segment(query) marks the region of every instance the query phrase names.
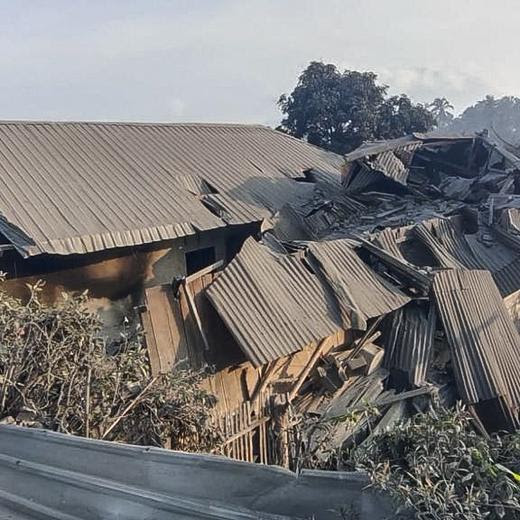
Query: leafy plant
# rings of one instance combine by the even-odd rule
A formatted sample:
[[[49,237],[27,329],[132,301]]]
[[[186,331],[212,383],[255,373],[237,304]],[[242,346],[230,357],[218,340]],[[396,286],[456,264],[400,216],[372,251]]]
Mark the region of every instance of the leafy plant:
[[[201,451],[212,449],[218,440],[210,423],[211,396],[199,387],[203,373],[176,369],[170,373],[152,377],[146,350],[139,330],[122,330],[120,341],[111,354],[107,353],[98,316],[85,309],[87,294],[76,297],[65,297],[61,303],[51,306],[43,305],[38,298],[43,285],[39,283],[32,287],[29,301],[24,303],[0,291],[0,418],[72,434],[137,444],[163,446],[186,450]]]

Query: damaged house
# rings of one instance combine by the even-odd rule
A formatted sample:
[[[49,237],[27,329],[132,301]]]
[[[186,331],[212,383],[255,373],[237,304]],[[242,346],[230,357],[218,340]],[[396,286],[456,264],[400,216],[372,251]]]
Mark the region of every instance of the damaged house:
[[[483,431],[517,426],[520,398],[516,382],[520,377],[520,299],[520,185],[520,158],[482,137],[447,137],[412,135],[391,141],[367,143],[344,158],[267,128],[257,126],[96,123],[0,123],[0,197],[1,269],[7,273],[6,290],[23,298],[27,293],[26,284],[45,279],[44,298],[51,303],[65,292],[89,291],[89,306],[103,317],[107,334],[116,340],[126,318],[138,317],[142,325],[153,373],[167,372],[179,364],[208,371],[207,388],[217,398],[215,420],[225,439],[223,453],[239,459],[298,467],[307,455],[322,460],[336,449],[356,443],[437,401],[449,407],[458,399],[468,404]],[[291,426],[301,415],[312,419],[312,425],[295,438]],[[377,417],[366,412],[376,407]]]
[[[327,458],[334,450],[355,443],[436,402],[450,407],[460,399],[470,408],[481,431],[517,428],[519,419],[520,337],[518,330],[518,292],[520,288],[520,260],[518,215],[520,159],[483,137],[443,137],[414,135],[392,141],[369,143],[345,157],[341,180],[330,178],[320,180],[320,196],[300,206],[288,202],[264,228],[260,242],[250,237],[237,255],[207,289],[206,295],[254,366],[263,366],[257,388],[282,391],[289,407],[318,421],[305,443],[306,456]],[[305,353],[305,360],[297,372],[289,374],[283,367]],[[303,454],[285,454],[298,465]],[[301,439],[290,447],[300,451]],[[376,419],[370,412],[371,407],[379,410]]]

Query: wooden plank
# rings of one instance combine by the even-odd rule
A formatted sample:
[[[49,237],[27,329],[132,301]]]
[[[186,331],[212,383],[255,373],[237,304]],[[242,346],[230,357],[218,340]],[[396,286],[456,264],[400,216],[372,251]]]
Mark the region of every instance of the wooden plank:
[[[188,303],[192,314],[199,332],[204,344],[205,350],[209,350],[209,343],[205,334],[199,314],[195,304],[194,298],[189,285],[184,283],[184,288]]]
[[[376,329],[384,318],[384,316],[379,316],[372,324],[359,340],[356,341],[354,349],[351,350],[345,360],[349,360],[357,357],[363,348],[364,345],[370,341],[375,341],[381,334],[378,330],[376,333]]]
[[[179,306],[186,340],[186,344],[191,366],[194,368],[201,368],[205,363],[204,348],[204,344],[200,335],[192,313],[190,307],[184,284],[179,287]]]
[[[189,284],[194,281],[204,276],[220,269],[224,266],[224,260],[220,260],[190,275],[185,278],[185,283]]]
[[[153,375],[170,371],[174,365],[184,359],[188,361],[186,342],[179,306],[173,297],[172,288],[168,285],[164,285],[145,289],[145,298],[146,310],[141,314],[141,318],[150,359],[151,367]]]
[[[253,393],[250,397],[249,401],[255,401],[261,393],[263,393],[270,381],[272,376],[276,370],[280,365],[281,361],[283,362],[285,358],[281,358],[276,360],[269,363],[261,377],[257,383]]]
[[[235,427],[233,432],[231,436],[224,441],[223,445],[227,445],[235,442],[239,439],[245,434],[257,428],[257,427],[266,423],[269,421],[269,417],[263,417],[253,421],[247,426],[242,429]],[[236,418],[236,414],[233,414],[234,419]]]
[[[310,359],[300,374],[296,382],[291,390],[288,395],[288,401],[289,403],[293,400],[296,395],[311,371],[315,367],[318,362],[321,355],[327,347],[329,347],[334,340],[334,336],[331,336],[324,339],[319,343]]]
[[[146,310],[140,313],[141,324],[143,328],[144,334],[145,343],[147,348],[151,371],[152,375],[159,374],[161,370],[161,366],[156,343],[152,324],[149,311]]]

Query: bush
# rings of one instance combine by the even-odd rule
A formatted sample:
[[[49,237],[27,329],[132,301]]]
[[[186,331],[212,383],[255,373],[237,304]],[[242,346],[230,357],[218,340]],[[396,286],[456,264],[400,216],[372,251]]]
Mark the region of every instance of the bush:
[[[417,518],[443,520],[520,519],[520,487],[518,482],[520,470],[520,432],[485,439],[473,429],[471,415],[461,407],[451,411],[441,410],[434,414],[419,414],[390,431],[375,437],[368,444],[355,450],[352,456],[355,465],[368,471],[375,487],[389,493],[400,505],[415,512]]]
[[[32,425],[67,433],[143,445],[170,446],[175,449],[204,451],[212,448],[217,440],[210,425],[211,396],[200,388],[202,373],[182,370],[152,378],[146,350],[139,331],[122,331],[120,342],[109,356],[101,331],[101,323],[98,316],[86,310],[86,294],[76,297],[64,297],[63,301],[53,306],[42,305],[38,297],[42,287],[40,283],[31,288],[31,297],[26,304],[0,291],[0,418],[12,417],[19,423]]]

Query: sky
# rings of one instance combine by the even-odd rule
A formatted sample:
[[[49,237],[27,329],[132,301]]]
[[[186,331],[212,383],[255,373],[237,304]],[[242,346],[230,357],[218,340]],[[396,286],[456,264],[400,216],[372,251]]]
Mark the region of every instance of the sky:
[[[393,94],[407,93],[415,102],[428,102],[437,97],[448,97],[458,112],[486,95],[520,95],[520,46],[517,39],[520,11],[517,0],[436,0],[432,3],[418,0],[69,0],[0,0],[0,119],[140,121],[169,122],[234,122],[276,125],[281,117],[276,102],[281,93],[292,91],[301,72],[313,59],[333,63],[342,69],[375,71]]]

